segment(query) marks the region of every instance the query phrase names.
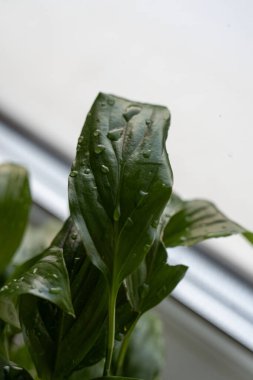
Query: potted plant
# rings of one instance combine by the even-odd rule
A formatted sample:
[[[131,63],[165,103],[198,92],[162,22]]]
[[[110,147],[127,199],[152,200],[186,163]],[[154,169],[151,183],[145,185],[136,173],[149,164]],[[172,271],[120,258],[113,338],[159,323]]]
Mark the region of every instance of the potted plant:
[[[19,246],[27,223],[31,201],[27,171],[17,165],[5,164],[0,167],[0,275],[0,379],[82,380],[117,379],[154,380],[159,378],[160,364],[157,360],[147,374],[145,360],[139,360],[135,366],[131,366],[131,356],[134,352],[136,332],[146,333],[154,323],[148,312],[168,296],[185,275],[187,268],[183,265],[171,266],[168,261],[167,248],[180,245],[189,246],[209,238],[240,233],[252,242],[252,234],[226,217],[211,203],[205,200],[184,201],[173,192],[173,176],[165,145],[171,116],[165,107],[144,104],[101,93],[96,99],[87,117],[77,145],[77,152],[69,177],[69,195],[70,215],[47,249],[19,265],[13,265],[13,257]],[[158,348],[157,337],[155,333],[149,340]]]

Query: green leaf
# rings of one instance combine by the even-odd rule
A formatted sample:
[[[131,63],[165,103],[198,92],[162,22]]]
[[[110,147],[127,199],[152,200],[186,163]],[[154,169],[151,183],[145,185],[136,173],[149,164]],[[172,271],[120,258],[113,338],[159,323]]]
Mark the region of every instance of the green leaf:
[[[118,287],[122,280],[134,270],[142,261],[154,240],[156,231],[156,223],[169,199],[172,186],[172,174],[165,146],[165,142],[169,124],[169,111],[163,107],[133,102],[125,99],[104,94],[99,94],[88,115],[78,143],[76,156],[69,179],[69,197],[71,213],[78,227],[88,254],[93,262],[104,274],[109,282]]]
[[[253,244],[253,232],[248,231],[244,233],[243,234],[244,238],[250,243]]]
[[[105,342],[108,294],[104,277],[100,271],[92,264],[87,256],[79,235],[72,221],[68,219],[54,240],[52,244],[62,250],[69,276],[72,299],[75,312],[75,318],[71,317],[51,303],[33,296],[22,296],[20,303],[20,318],[26,342],[40,377],[47,380],[56,380],[69,377],[74,371],[97,362],[104,356]]]
[[[187,269],[187,266],[181,265],[171,266],[168,262],[167,251],[161,239],[163,231],[168,219],[168,209],[166,207],[157,225],[156,238],[144,260],[141,264],[125,281],[128,298],[134,310],[138,312],[139,316],[148,310],[154,307],[158,304],[171,293],[184,276]],[[177,198],[173,197],[172,201],[170,201],[171,209],[176,210],[178,206],[179,202]]]
[[[54,246],[52,246],[40,255],[26,263],[22,267],[18,269],[18,273],[5,285],[0,290],[0,318],[1,318],[8,323],[18,327],[19,325],[19,321],[17,311],[18,298],[23,295],[28,294],[48,300],[64,310],[64,311],[73,315],[74,313],[72,305],[67,271],[65,265],[61,248]]]
[[[4,271],[21,242],[28,219],[31,202],[31,198],[27,171],[22,167],[12,164],[4,164],[0,166],[0,274]]]
[[[124,362],[123,369],[123,373],[125,376],[129,376],[141,378],[145,380],[157,380],[160,376],[164,364],[165,348],[165,344],[163,336],[163,330],[160,318],[154,314],[146,313],[139,321],[130,339],[129,345]]]
[[[146,257],[146,259],[138,269],[126,279],[127,289],[129,299],[134,310],[138,312],[140,315],[154,307],[158,304],[171,293],[184,276],[187,269],[187,267],[183,265],[170,266],[167,262],[167,252],[162,242],[158,242],[151,250]]]
[[[247,232],[244,228],[232,221],[219,211],[215,205],[208,201],[199,199],[187,201],[183,201],[176,195],[172,196],[167,208],[167,212],[169,216],[169,220],[164,230],[163,239],[166,247],[185,246],[190,246],[210,238],[224,237],[234,234],[242,234]]]
[[[30,374],[23,368],[22,368],[0,356],[0,380],[33,380]]]

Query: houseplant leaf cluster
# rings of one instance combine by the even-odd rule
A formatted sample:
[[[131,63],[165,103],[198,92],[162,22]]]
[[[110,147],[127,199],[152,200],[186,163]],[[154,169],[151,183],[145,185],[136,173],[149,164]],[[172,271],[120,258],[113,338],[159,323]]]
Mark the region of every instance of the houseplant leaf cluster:
[[[0,167],[0,247],[0,379],[83,380],[108,379],[159,380],[162,357],[157,322],[147,313],[169,295],[185,275],[187,268],[183,265],[169,265],[167,248],[182,245],[188,246],[210,238],[240,233],[250,240],[253,235],[227,218],[210,202],[203,200],[184,201],[173,193],[173,175],[165,145],[170,121],[168,108],[135,102],[107,94],[99,94],[88,114],[78,141],[76,155],[69,177],[69,195],[70,215],[47,249],[19,265],[14,266],[12,262],[16,251],[20,244],[27,224],[31,200],[28,177],[25,169],[13,164],[5,164]],[[26,349],[24,362],[14,363],[13,343],[21,333],[24,340],[19,345],[19,350]],[[150,366],[142,365],[147,360]]]

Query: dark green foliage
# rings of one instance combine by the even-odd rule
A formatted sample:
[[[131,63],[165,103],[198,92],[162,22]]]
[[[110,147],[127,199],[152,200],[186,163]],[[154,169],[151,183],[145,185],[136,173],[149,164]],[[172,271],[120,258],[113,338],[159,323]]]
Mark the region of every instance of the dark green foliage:
[[[184,265],[170,266],[166,247],[195,244],[206,239],[240,233],[252,244],[253,234],[225,217],[212,203],[204,200],[184,201],[172,192],[172,173],[165,145],[170,119],[168,108],[135,102],[111,95],[99,94],[88,115],[78,141],[76,157],[69,178],[69,201],[71,214],[48,248],[38,255],[33,256],[34,248],[43,242],[32,241],[32,249],[21,248],[13,266],[13,257],[20,245],[27,223],[31,201],[27,171],[18,165],[7,164],[0,166],[0,380],[100,380],[159,380],[163,359],[163,348],[160,323],[147,312],[169,295],[185,275],[187,269]],[[22,331],[24,341],[20,339]]]

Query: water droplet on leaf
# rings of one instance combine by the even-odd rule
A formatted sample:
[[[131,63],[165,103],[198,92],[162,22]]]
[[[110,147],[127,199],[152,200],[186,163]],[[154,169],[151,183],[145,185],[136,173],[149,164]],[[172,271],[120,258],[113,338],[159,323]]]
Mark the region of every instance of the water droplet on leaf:
[[[59,287],[53,287],[49,289],[49,292],[52,294],[59,294],[61,292],[61,288]]]
[[[101,144],[99,144],[95,147],[94,151],[96,154],[100,154],[101,153],[105,150],[105,146]]]
[[[84,171],[85,174],[89,174],[90,173],[90,169],[89,168],[85,168]]]
[[[134,116],[140,113],[141,109],[140,107],[136,106],[129,106],[126,111],[124,114],[123,112],[123,116],[127,122]]]
[[[76,177],[78,173],[76,170],[72,170],[70,173],[71,178],[72,177]]]
[[[96,129],[93,134],[95,137],[99,136],[101,132],[99,129]]]
[[[101,171],[104,173],[109,173],[109,168],[105,165],[101,165]]]
[[[32,272],[34,273],[32,274],[36,274],[38,270],[38,268],[34,268]]]
[[[148,192],[142,191],[141,189],[140,193],[141,197],[144,197],[148,195]]]
[[[108,132],[107,136],[110,140],[115,141],[119,140],[119,139],[121,136],[123,132],[123,128],[118,128],[120,129],[114,129]]]

